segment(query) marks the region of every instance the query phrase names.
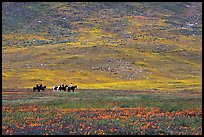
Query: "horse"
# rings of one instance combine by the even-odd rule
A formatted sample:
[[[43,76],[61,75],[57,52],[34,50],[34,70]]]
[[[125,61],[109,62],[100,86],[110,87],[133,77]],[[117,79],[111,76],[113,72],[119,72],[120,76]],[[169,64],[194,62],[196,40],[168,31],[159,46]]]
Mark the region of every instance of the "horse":
[[[69,93],[71,89],[74,93],[75,88],[77,88],[77,85],[69,87],[68,86],[68,91]]]
[[[64,86],[60,86],[59,88],[60,92],[62,90],[66,91],[66,87],[68,87],[67,84],[66,86],[62,87]]]
[[[37,87],[33,87],[33,91],[34,93],[37,89],[39,93],[41,89],[43,91],[44,91],[46,87],[46,86],[41,87],[43,88]]]
[[[63,90],[66,91],[66,88],[69,86],[65,85],[67,86],[62,87],[64,86],[53,86],[52,89],[55,90],[61,90],[59,91]]]

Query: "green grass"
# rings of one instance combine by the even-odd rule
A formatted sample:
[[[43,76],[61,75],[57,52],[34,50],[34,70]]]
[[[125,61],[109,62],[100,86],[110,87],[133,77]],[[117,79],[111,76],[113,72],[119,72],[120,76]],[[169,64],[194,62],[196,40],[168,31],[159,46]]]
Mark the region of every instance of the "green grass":
[[[44,93],[43,92],[30,94],[23,96],[4,95],[2,96],[13,100],[2,100],[3,105],[17,106],[22,105],[32,105],[30,104],[49,107],[53,109],[78,108],[114,108],[112,107],[120,108],[120,107],[124,108],[139,107],[139,106],[146,107],[155,107],[159,106],[162,110],[169,111],[187,109],[201,107],[200,103],[202,100],[198,93],[192,96],[187,96],[188,94],[193,92],[182,93],[172,92],[168,92],[160,93],[157,91],[153,91],[149,92],[145,91],[115,91],[105,92],[102,90],[98,90],[98,92],[85,90],[85,92],[76,92],[72,93],[68,92],[54,92],[48,91]]]

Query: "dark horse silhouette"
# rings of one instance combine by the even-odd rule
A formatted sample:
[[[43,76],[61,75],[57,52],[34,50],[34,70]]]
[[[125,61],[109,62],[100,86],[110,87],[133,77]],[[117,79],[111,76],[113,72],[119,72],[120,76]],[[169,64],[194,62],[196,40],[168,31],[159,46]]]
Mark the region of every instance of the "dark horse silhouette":
[[[46,86],[41,87],[43,88],[37,87],[33,87],[33,92],[37,90],[38,90],[39,93],[41,89],[43,91],[44,91],[46,87]]]
[[[68,91],[69,93],[71,89],[74,93],[75,88],[77,88],[77,85],[70,87],[68,87]]]
[[[68,87],[67,84],[66,86],[62,87],[64,86],[59,87],[60,92],[62,90],[66,91],[66,87]]]

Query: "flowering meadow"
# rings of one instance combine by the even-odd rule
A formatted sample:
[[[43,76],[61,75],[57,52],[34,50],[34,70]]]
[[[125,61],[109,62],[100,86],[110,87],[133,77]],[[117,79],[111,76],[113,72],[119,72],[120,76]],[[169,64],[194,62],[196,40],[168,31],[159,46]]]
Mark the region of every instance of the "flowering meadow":
[[[155,91],[150,92],[144,91],[111,91],[79,90],[76,92],[57,92],[52,91],[36,92],[19,90],[17,91],[2,91],[2,134],[5,135],[202,135],[202,98],[201,93],[185,92],[159,92]]]

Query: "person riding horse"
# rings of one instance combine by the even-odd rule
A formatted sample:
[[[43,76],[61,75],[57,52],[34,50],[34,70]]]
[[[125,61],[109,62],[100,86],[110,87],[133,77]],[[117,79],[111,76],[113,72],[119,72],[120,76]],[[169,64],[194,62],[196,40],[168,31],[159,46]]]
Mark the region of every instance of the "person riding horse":
[[[37,82],[36,87],[33,87],[33,92],[36,90],[38,90],[39,93],[41,89],[42,90],[43,90],[47,87],[45,86],[43,87],[41,83],[39,87]]]
[[[37,89],[39,87],[37,82],[36,87]]]
[[[68,91],[69,93],[71,89],[74,93],[75,88],[77,88],[77,85],[69,87],[68,86]]]
[[[42,90],[43,87],[42,84],[40,84],[39,89],[40,90]]]

